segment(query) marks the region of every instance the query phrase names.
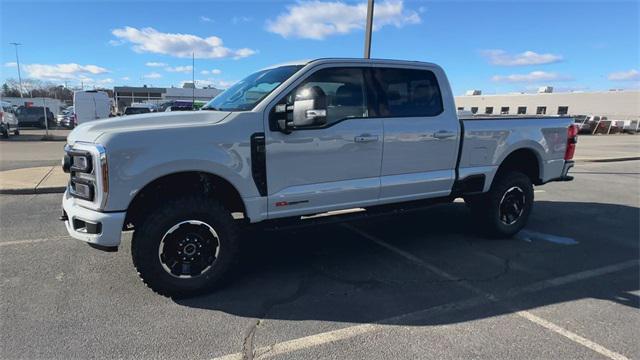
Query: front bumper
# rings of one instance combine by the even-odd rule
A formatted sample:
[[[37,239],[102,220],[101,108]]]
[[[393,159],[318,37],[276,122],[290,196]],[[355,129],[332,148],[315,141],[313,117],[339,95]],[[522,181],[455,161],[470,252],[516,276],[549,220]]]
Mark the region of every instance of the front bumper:
[[[70,195],[67,190],[64,194],[62,204],[66,216],[65,223],[66,228],[70,236],[77,239],[99,247],[111,248],[116,247],[120,244],[123,226],[125,220],[126,212],[111,212],[107,213],[95,211],[81,206],[76,203],[77,200]]]

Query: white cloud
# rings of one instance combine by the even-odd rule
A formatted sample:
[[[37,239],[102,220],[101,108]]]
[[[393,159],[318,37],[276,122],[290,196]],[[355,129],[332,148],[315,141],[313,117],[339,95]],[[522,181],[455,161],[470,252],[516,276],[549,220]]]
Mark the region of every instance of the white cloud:
[[[143,78],[150,79],[157,79],[162,77],[162,75],[156,72],[151,72],[153,73],[150,73],[143,75]]]
[[[167,67],[166,66],[165,71],[172,72],[188,73],[192,71],[193,67],[189,65],[190,66],[185,66]]]
[[[106,78],[98,80],[97,81],[98,83],[103,84],[110,84],[114,82],[115,81],[111,78]]]
[[[148,62],[144,64],[149,67],[163,67],[167,66],[167,64],[162,62]]]
[[[17,63],[15,62],[7,62],[3,65],[6,67],[17,67]]]
[[[505,50],[495,49],[491,50],[485,50],[481,51],[481,54],[488,59],[489,63],[493,65],[504,66],[517,66],[536,65],[556,63],[562,61],[563,56],[549,53],[544,54],[540,54],[533,51],[527,51],[516,54],[508,54]]]
[[[119,46],[124,44],[124,41],[120,40],[115,40],[111,39],[113,40],[109,40],[108,43],[111,46]]]
[[[129,81],[130,79],[131,78],[124,76],[126,77],[122,77],[121,80],[125,81]]]
[[[224,46],[221,38],[214,36],[203,38],[196,35],[176,33],[163,33],[149,27],[140,29],[128,26],[123,28],[119,28],[112,31],[113,35],[122,40],[130,42],[134,51],[141,53],[145,52],[169,55],[181,58],[190,58],[194,51],[197,58],[224,58],[228,57],[241,58],[255,54],[255,50],[246,48],[236,49],[231,49]]]
[[[629,81],[640,80],[640,72],[636,69],[630,69],[632,70],[610,73],[608,76],[608,80],[615,81]]]
[[[214,21],[210,18],[205,16],[200,16],[200,21],[205,22],[212,22]]]
[[[233,24],[243,23],[250,22],[254,19],[253,18],[244,16],[236,16],[231,20]]]
[[[29,77],[37,79],[58,80],[67,80],[78,79],[89,74],[96,75],[106,73],[109,71],[102,67],[95,65],[81,65],[74,63],[69,63],[67,64],[55,64],[51,65],[43,64],[26,64],[21,67],[27,72]]]
[[[534,71],[526,74],[499,75],[497,75],[492,77],[492,81],[496,82],[517,83],[524,83],[552,81],[565,81],[572,80],[571,77],[552,72]]]
[[[200,73],[204,75],[218,75],[222,73],[223,72],[219,69],[214,69],[210,70],[202,70]]]
[[[268,20],[266,26],[268,31],[278,34],[286,38],[303,38],[320,40],[332,35],[348,33],[365,28],[367,7],[366,2],[351,5],[340,1],[324,1],[314,0],[312,1],[302,1],[287,7],[287,11],[281,14],[274,20]],[[405,25],[421,23],[421,19],[417,11],[405,10],[403,0],[386,0],[376,4],[374,12],[374,31],[388,25],[394,26],[399,28]]]

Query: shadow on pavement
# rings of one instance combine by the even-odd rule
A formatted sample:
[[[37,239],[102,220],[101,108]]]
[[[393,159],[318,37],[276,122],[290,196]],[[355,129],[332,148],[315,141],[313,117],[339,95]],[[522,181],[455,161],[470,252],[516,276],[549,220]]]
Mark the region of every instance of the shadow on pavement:
[[[574,238],[579,244],[569,246],[543,241],[528,242],[516,239],[490,240],[477,236],[467,209],[463,204],[451,204],[400,217],[354,222],[348,224],[395,247],[403,250],[455,276],[459,280],[449,280],[436,275],[341,225],[328,225],[297,230],[253,234],[245,239],[243,254],[234,277],[226,287],[209,295],[175,301],[184,306],[221,311],[243,317],[290,320],[314,320],[359,323],[367,323],[477,296],[457,283],[462,279],[484,291],[499,294],[545,280],[638,259],[639,208],[611,204],[537,201],[528,229]],[[632,293],[640,288],[637,264],[610,274],[585,279],[512,299],[518,308],[531,308],[588,298],[603,299],[634,308],[640,307],[640,298]],[[490,303],[474,309],[439,313],[419,320],[407,320],[406,325],[454,323],[505,314],[512,310]]]

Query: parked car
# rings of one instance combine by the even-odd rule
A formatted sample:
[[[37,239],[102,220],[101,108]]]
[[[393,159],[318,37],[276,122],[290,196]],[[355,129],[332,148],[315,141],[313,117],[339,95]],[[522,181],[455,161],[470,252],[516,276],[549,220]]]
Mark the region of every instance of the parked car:
[[[34,127],[45,128],[45,111],[43,107],[39,106],[31,106],[29,107],[21,106],[17,108],[15,113],[20,127]],[[48,107],[46,109],[46,120],[49,128],[55,127],[55,117]]]
[[[508,118],[504,116],[458,118],[449,82],[440,66],[424,62],[356,59],[321,59],[267,68],[252,74],[220,94],[198,111],[140,115],[133,118],[117,118],[79,126],[69,135],[62,167],[71,177],[62,201],[64,225],[71,236],[102,250],[115,250],[121,243],[122,229],[133,229],[131,244],[133,263],[145,283],[159,294],[184,296],[215,287],[228,278],[228,271],[239,253],[239,229],[246,226],[280,227],[328,221],[333,216],[369,216],[373,214],[391,214],[464,198],[485,234],[494,237],[510,237],[525,227],[533,206],[533,186],[553,181],[569,181],[578,132],[571,117]],[[366,209],[357,213],[337,215],[331,210]],[[328,215],[308,218],[314,214]]]
[[[10,103],[2,101],[0,104],[0,133],[3,137],[7,138],[10,132],[14,132],[14,135],[19,135],[18,121],[15,114],[12,106]]]
[[[58,126],[67,128],[68,129],[72,129],[75,127],[76,123],[76,115],[74,111],[74,107],[72,106],[67,108],[59,114],[58,114],[57,118]]]
[[[126,107],[124,113],[124,115],[133,115],[150,113],[151,112],[150,108],[146,107]]]

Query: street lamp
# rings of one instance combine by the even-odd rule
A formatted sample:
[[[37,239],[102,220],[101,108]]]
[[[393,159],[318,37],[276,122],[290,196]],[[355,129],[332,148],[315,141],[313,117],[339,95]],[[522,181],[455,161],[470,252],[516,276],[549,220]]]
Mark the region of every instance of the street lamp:
[[[368,0],[368,4],[367,8],[365,37],[364,52],[364,59],[370,59],[371,44],[372,28],[373,24],[374,0]]]
[[[13,42],[8,44],[13,45],[14,45],[15,49],[16,59],[16,63],[18,71],[19,82],[20,88],[20,97],[23,98],[23,87],[21,77],[20,66],[18,52],[18,46],[23,45],[20,43]]]

